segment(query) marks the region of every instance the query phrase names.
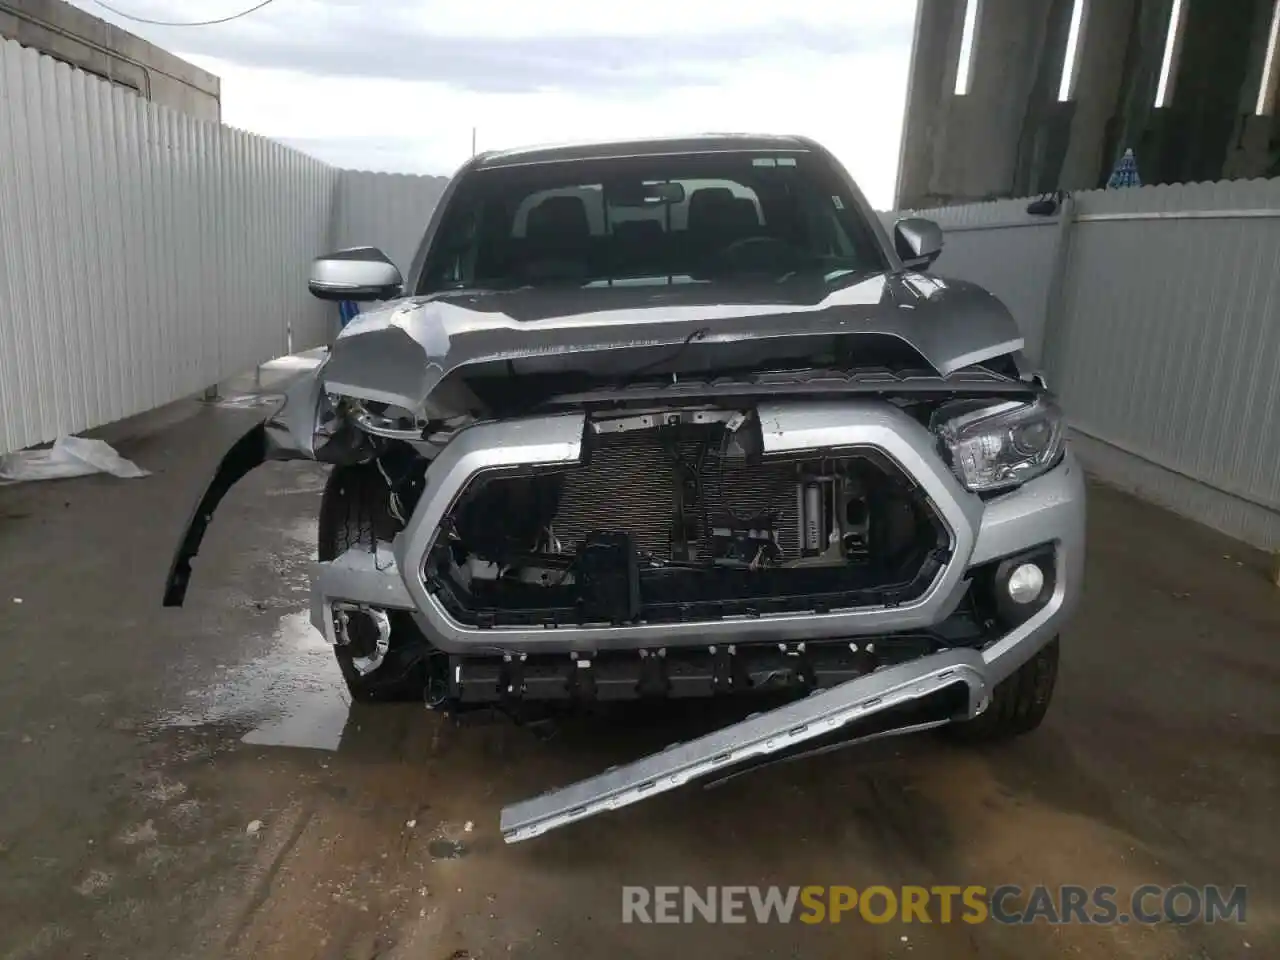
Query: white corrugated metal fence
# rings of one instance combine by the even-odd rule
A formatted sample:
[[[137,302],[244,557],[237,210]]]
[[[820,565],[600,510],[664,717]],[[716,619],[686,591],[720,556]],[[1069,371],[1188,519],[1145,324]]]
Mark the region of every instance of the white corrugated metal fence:
[[[434,207],[448,182],[449,178],[349,171],[341,171],[335,203],[332,241],[335,249],[375,244],[407,275]]]
[[[324,323],[326,308],[306,293],[307,262],[325,243],[337,170],[264,138],[183,116],[7,40],[0,43],[0,453],[152,409],[284,353],[288,327],[313,341]]]
[[[1027,227],[1026,199],[922,212],[943,224],[947,242],[937,272],[980,281],[1006,302],[1022,324],[1033,355],[1043,342],[1043,364],[1075,427],[1078,447],[1095,472],[1152,500],[1266,549],[1280,548],[1280,180],[1164,186],[1078,193],[1072,198],[1064,231],[1057,216],[1043,220],[1044,227]],[[1054,269],[1062,271],[1053,298]]]
[[[343,172],[266,138],[184,116],[14,43],[0,40],[0,454],[145,411],[192,394],[286,352],[328,343],[337,328],[336,307],[309,296],[305,282],[310,259],[338,245],[379,244],[406,270],[445,179]]]

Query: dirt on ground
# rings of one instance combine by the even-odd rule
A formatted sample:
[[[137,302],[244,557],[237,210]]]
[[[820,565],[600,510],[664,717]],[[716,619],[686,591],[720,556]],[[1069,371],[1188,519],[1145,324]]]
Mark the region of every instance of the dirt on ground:
[[[130,482],[99,477],[0,488],[0,887],[0,958],[242,958],[723,957],[973,957],[1266,958],[1280,956],[1280,591],[1266,581],[1264,558],[1214,533],[1101,486],[1092,486],[1086,601],[1063,644],[1060,684],[1046,724],[1035,734],[999,748],[961,747],[929,733],[765,768],[709,790],[689,787],[518,845],[505,845],[497,828],[500,807],[730,721],[736,708],[694,704],[672,710],[632,707],[529,727],[500,714],[442,715],[419,705],[352,707],[329,651],[308,624],[307,580],[323,466],[268,464],[235,488],[213,521],[184,609],[161,609],[161,587],[178,534],[221,453],[262,411],[185,403],[109,439],[154,475]],[[835,924],[623,924],[623,886],[986,886],[1115,886],[1119,899],[1146,884],[1247,887],[1245,923],[1071,924],[869,923],[854,912]]]

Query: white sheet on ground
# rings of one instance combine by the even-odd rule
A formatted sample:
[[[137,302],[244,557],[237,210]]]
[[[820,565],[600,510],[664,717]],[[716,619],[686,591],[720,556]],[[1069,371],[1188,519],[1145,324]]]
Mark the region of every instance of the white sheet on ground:
[[[101,440],[71,436],[59,438],[50,449],[22,451],[0,456],[0,483],[8,483],[76,477],[98,473],[107,473],[120,478],[138,478],[148,476],[149,472],[122,457],[108,444]]]

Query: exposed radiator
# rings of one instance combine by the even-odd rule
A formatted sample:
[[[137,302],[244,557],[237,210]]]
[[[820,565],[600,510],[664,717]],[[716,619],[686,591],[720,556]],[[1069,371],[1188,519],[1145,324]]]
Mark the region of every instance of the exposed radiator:
[[[567,471],[554,528],[555,536],[568,552],[592,530],[624,530],[632,533],[638,552],[668,558],[675,503],[675,467],[656,434],[647,430],[601,436],[587,466]],[[785,560],[799,556],[796,463],[746,464],[742,459],[728,458],[721,464],[714,441],[700,473],[710,522],[714,524],[724,508],[747,520],[765,511],[774,513],[778,544]],[[689,466],[697,464],[698,443],[681,444],[680,453]],[[686,508],[704,538],[701,505]],[[702,554],[706,544],[689,544]]]

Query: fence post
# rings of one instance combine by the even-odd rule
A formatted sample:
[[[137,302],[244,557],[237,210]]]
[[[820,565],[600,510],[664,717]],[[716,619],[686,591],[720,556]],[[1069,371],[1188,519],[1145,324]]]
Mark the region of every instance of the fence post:
[[[1050,381],[1051,388],[1057,390],[1059,356],[1063,325],[1066,321],[1064,298],[1076,210],[1075,199],[1067,193],[1061,201],[1051,271],[1047,284],[1040,366]]]

